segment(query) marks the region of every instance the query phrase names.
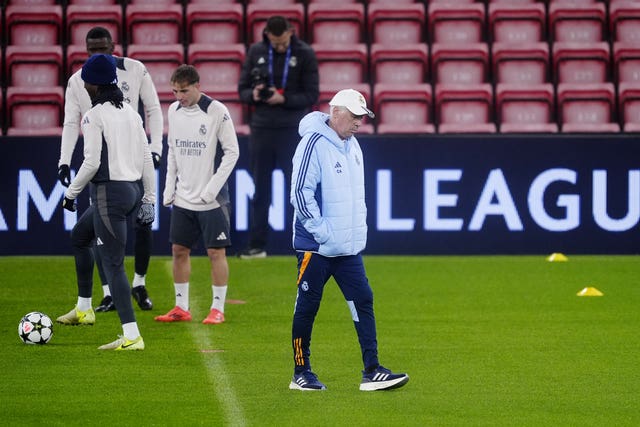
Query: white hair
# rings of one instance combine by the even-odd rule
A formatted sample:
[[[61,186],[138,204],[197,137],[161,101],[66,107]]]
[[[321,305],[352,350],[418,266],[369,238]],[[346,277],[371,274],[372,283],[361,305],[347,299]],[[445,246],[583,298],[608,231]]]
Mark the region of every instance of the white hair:
[[[347,107],[343,106],[335,105],[330,105],[329,114],[332,115],[335,108],[341,111],[346,111],[348,110]]]

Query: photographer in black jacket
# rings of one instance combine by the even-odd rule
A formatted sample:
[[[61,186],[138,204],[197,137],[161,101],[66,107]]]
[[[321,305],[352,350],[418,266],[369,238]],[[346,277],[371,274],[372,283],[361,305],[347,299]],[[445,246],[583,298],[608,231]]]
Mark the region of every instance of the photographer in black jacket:
[[[289,21],[281,16],[272,16],[267,21],[262,40],[250,46],[243,65],[238,86],[240,99],[252,108],[249,145],[250,168],[255,186],[255,191],[250,210],[250,229],[248,247],[238,254],[241,258],[266,258],[266,247],[269,230],[268,217],[269,207],[271,203],[272,171],[278,167],[283,170],[285,178],[285,189],[288,187],[291,175],[291,161],[298,139],[298,123],[317,101],[319,96],[319,81],[317,60],[311,47],[297,38]]]

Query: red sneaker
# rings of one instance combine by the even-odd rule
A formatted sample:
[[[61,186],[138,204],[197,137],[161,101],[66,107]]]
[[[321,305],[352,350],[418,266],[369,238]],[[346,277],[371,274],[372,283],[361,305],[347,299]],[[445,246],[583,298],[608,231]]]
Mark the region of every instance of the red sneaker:
[[[160,322],[168,322],[187,321],[191,321],[192,317],[189,311],[186,311],[181,308],[177,306],[170,311],[166,314],[157,316],[153,319]]]
[[[216,309],[211,309],[211,310],[209,314],[202,322],[204,324],[220,324],[224,322],[225,321],[224,314],[220,311]]]

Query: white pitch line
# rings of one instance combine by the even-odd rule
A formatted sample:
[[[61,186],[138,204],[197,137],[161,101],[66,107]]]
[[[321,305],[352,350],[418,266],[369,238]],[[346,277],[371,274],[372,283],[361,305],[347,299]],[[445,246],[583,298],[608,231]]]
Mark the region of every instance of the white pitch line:
[[[231,381],[227,373],[223,357],[224,353],[203,353],[202,357],[207,370],[209,381],[213,388],[214,394],[222,407],[226,421],[224,424],[230,426],[246,426],[246,421],[242,409],[237,398]],[[190,329],[192,336],[197,344],[201,345],[205,349],[215,348],[211,341],[209,331],[206,330],[213,325],[194,325]]]
[[[223,358],[223,353],[206,353],[202,352],[202,357],[207,373],[209,383],[213,389],[214,394],[223,410],[225,421],[224,425],[241,427],[247,424],[242,408],[237,398],[231,381],[227,373]],[[210,349],[214,348],[208,329],[213,325],[191,324],[189,329],[193,342],[198,346],[204,349]],[[170,277],[172,277],[172,262],[171,261],[164,263]],[[192,298],[190,291],[190,298]]]

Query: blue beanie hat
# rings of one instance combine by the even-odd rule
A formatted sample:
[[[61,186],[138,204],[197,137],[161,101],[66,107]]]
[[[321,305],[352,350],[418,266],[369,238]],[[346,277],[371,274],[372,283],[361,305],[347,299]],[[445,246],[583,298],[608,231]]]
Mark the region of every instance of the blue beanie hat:
[[[100,54],[94,54],[86,61],[82,68],[81,75],[82,80],[90,84],[99,85],[117,84],[116,65],[115,59],[112,55]]]

